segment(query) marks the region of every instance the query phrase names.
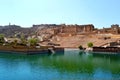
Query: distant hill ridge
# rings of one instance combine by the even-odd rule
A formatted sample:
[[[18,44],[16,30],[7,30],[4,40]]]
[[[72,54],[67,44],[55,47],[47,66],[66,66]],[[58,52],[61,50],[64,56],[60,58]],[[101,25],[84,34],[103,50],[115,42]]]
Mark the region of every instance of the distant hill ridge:
[[[28,28],[25,28],[18,25],[12,25],[8,24],[10,25],[0,26],[0,34],[3,34],[7,37],[13,37],[14,35],[19,33],[22,34],[29,36],[30,35],[36,34],[36,32],[39,28],[39,30],[42,28],[55,27],[59,26],[60,25],[52,24],[46,24],[34,25],[33,23],[33,26]]]
[[[7,37],[12,37],[17,33],[22,33],[26,35],[29,33],[31,33],[31,29],[33,32],[32,28],[22,28],[21,26],[15,25],[6,25],[4,26],[0,26],[0,34],[3,34]]]

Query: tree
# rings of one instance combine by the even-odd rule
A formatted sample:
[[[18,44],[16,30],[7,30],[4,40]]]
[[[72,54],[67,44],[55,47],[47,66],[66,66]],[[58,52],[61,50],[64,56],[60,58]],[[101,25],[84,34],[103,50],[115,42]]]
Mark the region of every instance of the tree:
[[[15,39],[14,42],[14,46],[16,46],[18,42],[19,41]]]
[[[4,37],[4,35],[2,34],[0,34],[0,43],[4,43],[5,42]]]
[[[20,37],[22,46],[23,45],[26,45],[27,43],[26,39],[25,38],[24,34],[23,33]]]
[[[83,50],[83,48],[81,44],[78,48],[81,50],[82,48]]]
[[[89,47],[93,47],[93,43],[91,42],[90,42],[86,45]]]
[[[29,42],[31,46],[35,46],[37,44],[38,40],[39,39],[33,38],[29,39],[28,42]]]

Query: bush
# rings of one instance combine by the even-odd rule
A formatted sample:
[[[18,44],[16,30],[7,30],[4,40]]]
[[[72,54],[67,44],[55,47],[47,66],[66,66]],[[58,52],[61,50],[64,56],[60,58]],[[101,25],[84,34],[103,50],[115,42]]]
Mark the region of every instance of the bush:
[[[14,45],[16,46],[18,42],[18,40],[14,40]]]
[[[39,39],[33,38],[29,39],[28,42],[29,42],[31,46],[35,46],[37,44],[38,40]]]
[[[82,45],[81,45],[77,48],[82,49],[83,49]]]
[[[2,34],[0,34],[0,42],[2,45],[5,41],[4,40],[4,35]]]
[[[91,42],[90,42],[86,45],[89,47],[93,47],[93,43]]]

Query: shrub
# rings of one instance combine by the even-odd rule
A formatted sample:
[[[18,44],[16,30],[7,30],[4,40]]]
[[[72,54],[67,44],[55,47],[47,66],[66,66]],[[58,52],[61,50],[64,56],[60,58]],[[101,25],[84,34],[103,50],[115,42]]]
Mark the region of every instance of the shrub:
[[[83,49],[82,45],[81,45],[77,48],[82,49]]]
[[[93,47],[93,43],[91,42],[90,42],[86,45],[89,47]]]
[[[28,42],[29,42],[31,46],[35,46],[37,44],[38,40],[39,39],[33,38],[29,39]]]
[[[16,46],[18,42],[18,40],[14,40],[13,44],[14,42],[14,46]]]
[[[0,43],[4,43],[5,42],[4,39],[4,35],[2,34],[0,34]]]

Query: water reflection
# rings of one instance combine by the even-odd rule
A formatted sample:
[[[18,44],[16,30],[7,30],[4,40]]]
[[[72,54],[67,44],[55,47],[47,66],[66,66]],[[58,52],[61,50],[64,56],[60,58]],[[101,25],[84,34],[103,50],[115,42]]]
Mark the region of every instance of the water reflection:
[[[68,77],[75,79],[75,78],[79,78],[83,79],[87,77],[91,79],[99,78],[114,79],[119,78],[120,74],[120,58],[117,56],[96,55],[86,54],[77,50],[73,51],[74,50],[68,50],[70,51],[66,51],[64,54],[60,54],[44,55],[18,55],[4,54],[0,54],[0,74],[1,72],[0,77],[4,75],[1,74],[4,74],[11,73],[12,76],[15,72],[17,74],[15,75],[23,76],[27,74],[28,76],[32,76],[29,78],[33,79],[35,77],[44,77],[42,78],[56,76],[60,78],[61,77],[65,78],[65,77],[69,78]],[[39,78],[37,79],[39,80]],[[46,75],[48,76],[45,76]],[[71,76],[73,77],[70,77]]]

